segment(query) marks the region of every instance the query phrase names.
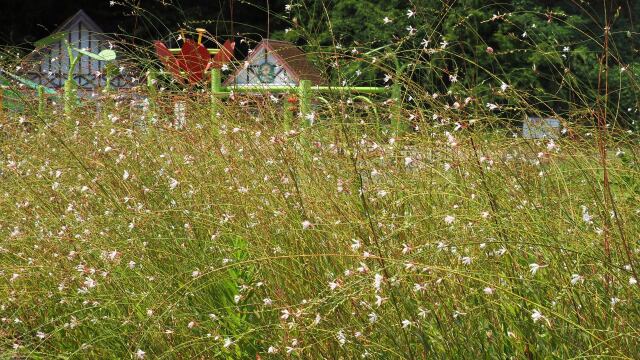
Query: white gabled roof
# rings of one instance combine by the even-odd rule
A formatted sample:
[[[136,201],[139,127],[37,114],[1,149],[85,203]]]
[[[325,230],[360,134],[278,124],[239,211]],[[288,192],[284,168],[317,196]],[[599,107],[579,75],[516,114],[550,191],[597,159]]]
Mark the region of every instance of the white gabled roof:
[[[87,15],[88,14],[81,9],[58,26],[52,33],[53,34],[70,30],[74,30],[78,23],[83,23],[86,28],[91,31],[95,33],[101,33],[105,32]]]

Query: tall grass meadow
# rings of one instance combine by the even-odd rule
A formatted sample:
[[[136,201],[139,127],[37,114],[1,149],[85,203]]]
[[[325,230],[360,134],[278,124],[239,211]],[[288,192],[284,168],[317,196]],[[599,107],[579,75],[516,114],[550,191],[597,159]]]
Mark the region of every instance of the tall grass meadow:
[[[321,2],[294,2],[285,12],[269,15],[290,22],[292,30],[280,35],[305,37],[309,55],[336,85],[389,87],[389,93],[365,98],[349,93],[328,92],[315,96],[312,114],[285,117],[287,94],[233,94],[212,117],[208,86],[183,88],[163,74],[147,88],[146,73],[158,68],[148,43],[119,36],[119,57],[140,84],[132,90],[88,93],[65,115],[59,99],[52,98],[40,113],[34,95],[22,90],[22,111],[3,110],[0,147],[0,358],[7,359],[187,359],[243,359],[622,358],[640,358],[640,310],[638,278],[640,243],[640,148],[638,144],[638,68],[618,62],[620,42],[602,26],[570,42],[551,45],[544,26],[548,13],[496,13],[493,17],[449,19],[446,7],[413,8],[371,19],[389,38],[351,45],[335,33],[329,45],[313,37],[313,26],[338,26],[315,9]],[[555,85],[557,92],[532,88],[504,63],[524,52],[534,57],[538,76]],[[518,46],[506,51],[475,35],[478,26],[509,22]],[[522,122],[527,116],[557,118],[561,127],[539,139],[522,137]],[[595,58],[600,87],[573,76],[570,69],[580,56]],[[2,68],[14,71],[21,64],[14,48],[4,48]],[[552,22],[573,26],[569,18],[554,13]],[[128,4],[151,24],[154,15]],[[165,41],[178,36],[166,25]],[[433,19],[447,19],[446,27],[435,26]],[[401,19],[412,24],[407,29],[397,26]],[[252,47],[259,38],[245,38]],[[533,29],[530,18],[541,19]]]

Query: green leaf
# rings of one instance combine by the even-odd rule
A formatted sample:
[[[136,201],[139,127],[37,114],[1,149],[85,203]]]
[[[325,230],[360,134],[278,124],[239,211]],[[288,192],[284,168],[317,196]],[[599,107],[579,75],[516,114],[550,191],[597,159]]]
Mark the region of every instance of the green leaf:
[[[52,34],[46,37],[35,42],[34,44],[37,48],[41,48],[63,40],[64,39],[68,36],[68,32],[62,32],[58,33]]]
[[[104,61],[112,61],[116,59],[116,55],[115,51],[108,49],[104,49],[106,50],[102,50],[98,55],[103,58],[106,60]]]
[[[4,73],[8,76],[21,83],[29,87],[29,88],[36,89],[41,85],[30,80],[8,72],[4,71]],[[56,94],[56,90],[43,86],[43,88],[46,94]]]
[[[89,57],[96,60],[101,61],[111,61],[116,59],[116,55],[115,51],[107,49],[103,50],[98,54],[93,53],[82,49],[74,48],[74,50],[81,54]]]

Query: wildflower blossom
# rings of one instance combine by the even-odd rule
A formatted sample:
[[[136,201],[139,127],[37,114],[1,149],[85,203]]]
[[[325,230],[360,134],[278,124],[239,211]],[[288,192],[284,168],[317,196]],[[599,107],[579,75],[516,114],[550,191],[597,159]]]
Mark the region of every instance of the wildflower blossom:
[[[588,208],[585,206],[583,205],[581,206],[582,210],[582,218],[584,222],[588,224],[593,224],[592,217],[589,213]]]
[[[179,184],[178,180],[174,179],[175,178],[170,178],[170,181],[169,186],[170,190],[174,190]]]
[[[368,314],[368,318],[370,323],[375,323],[378,319],[378,315],[376,313],[372,312]]]
[[[612,297],[610,300],[610,303],[612,308],[621,301],[620,299],[616,297]]]
[[[571,284],[574,285],[578,283],[579,282],[584,282],[584,277],[578,274],[572,274],[571,277]]]
[[[374,285],[373,285],[377,293],[378,292],[381,290],[381,285],[384,278],[383,276],[378,273],[377,272],[374,276]]]
[[[403,243],[402,246],[403,244],[402,254],[404,255],[409,254],[412,250],[411,246],[408,245]]]
[[[534,322],[534,323],[545,318],[539,310],[535,309],[534,309],[532,313],[531,317]]]
[[[332,291],[339,287],[339,283],[336,281],[331,281],[333,282],[329,282],[329,287],[331,291],[332,289]]]
[[[548,266],[546,265],[540,265],[536,263],[531,263],[529,266],[531,274],[534,275],[535,275],[537,271],[541,268]]]

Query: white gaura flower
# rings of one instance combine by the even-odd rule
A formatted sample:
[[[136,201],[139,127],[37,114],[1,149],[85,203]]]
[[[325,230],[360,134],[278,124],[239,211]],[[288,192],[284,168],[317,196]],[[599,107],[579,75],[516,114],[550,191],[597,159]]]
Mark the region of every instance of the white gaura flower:
[[[374,276],[374,283],[373,285],[377,293],[378,292],[381,290],[381,285],[384,278],[381,274],[377,273]]]
[[[572,274],[571,277],[571,284],[574,285],[578,283],[579,282],[584,282],[584,277],[578,274]]]
[[[426,285],[417,283],[415,283],[413,289],[414,292],[424,292],[426,289]]]
[[[310,221],[306,220],[305,219],[302,223],[303,230],[309,229],[311,226],[312,225]]]
[[[408,9],[406,14],[408,19],[409,18],[410,18],[415,16],[415,12],[413,10],[409,9]]]
[[[506,83],[502,82],[501,86],[500,87],[503,92],[507,90],[508,86]]]
[[[589,214],[588,209],[586,206],[583,205],[581,206],[582,210],[582,218],[584,222],[588,224],[592,224],[593,223],[592,218],[593,217]]]
[[[451,215],[446,215],[443,220],[447,225],[451,225],[455,220],[455,217]]]
[[[540,311],[536,309],[534,309],[532,313],[531,317],[534,322],[534,323],[539,321],[540,320],[544,319],[544,317]]]
[[[405,157],[404,160],[404,162],[405,166],[409,166],[414,161],[413,158],[409,157]]]
[[[233,341],[229,338],[225,338],[224,342],[223,347],[226,348],[230,347],[233,343]]]
[[[403,320],[402,321],[402,328],[407,328],[412,325],[412,322],[406,319],[405,319]]]
[[[336,281],[331,281],[333,282],[329,282],[329,287],[331,291],[332,289],[332,291],[339,287],[339,283]]]
[[[408,254],[412,251],[412,247],[406,244],[403,244],[402,254],[404,255]]]
[[[388,17],[384,17],[386,18],[383,18],[383,22],[384,24],[388,24],[394,21]]]
[[[273,303],[272,299],[268,298],[265,298],[263,299],[263,303],[265,306],[269,306],[273,304]]]
[[[352,239],[351,249],[354,251],[357,251],[361,246],[361,241],[357,239]]]
[[[289,310],[285,309],[281,311],[281,319],[283,320],[287,320],[289,318],[290,314]]]
[[[345,344],[346,342],[346,336],[343,330],[342,329],[337,332],[336,337],[340,345],[341,346]]]
[[[130,176],[128,171],[126,170],[124,170],[122,178],[125,182],[129,177]]]
[[[135,354],[135,357],[138,359],[144,359],[146,352],[140,349],[138,349]]]
[[[271,354],[275,354],[278,353],[278,349],[276,347],[272,346],[270,346],[267,351],[267,353]]]
[[[309,124],[313,125],[315,118],[315,113],[310,113],[306,115],[305,118],[309,123]]]
[[[461,259],[462,264],[466,265],[470,265],[472,262],[472,258],[467,256],[463,257]]]
[[[541,268],[548,266],[546,265],[540,265],[536,263],[533,263],[529,265],[530,271],[532,275],[535,275],[537,271]]]
[[[86,288],[93,288],[97,285],[96,281],[89,277],[86,277],[84,283],[83,283]]]
[[[633,285],[637,284],[637,281],[635,277],[630,277],[628,283],[630,284],[628,285]]]
[[[378,319],[378,315],[375,313],[373,312],[368,314],[368,318],[370,323],[375,323]]]
[[[173,178],[170,178],[170,181],[169,186],[170,190],[173,190],[179,185],[179,181]]]
[[[490,287],[485,287],[483,290],[483,292],[487,295],[492,295],[494,293],[494,289]]]

